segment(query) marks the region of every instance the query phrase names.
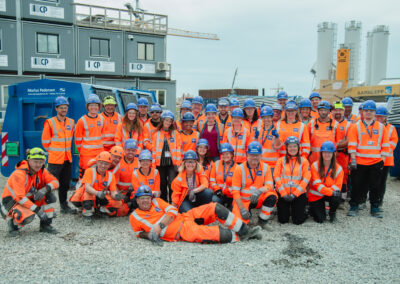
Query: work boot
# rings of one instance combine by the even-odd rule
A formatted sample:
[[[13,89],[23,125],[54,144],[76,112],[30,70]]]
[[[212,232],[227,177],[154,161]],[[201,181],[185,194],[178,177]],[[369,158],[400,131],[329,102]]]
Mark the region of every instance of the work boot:
[[[262,230],[260,226],[255,226],[257,227],[249,228],[247,232],[241,236],[240,235],[240,240],[242,241],[251,239],[255,238],[259,240],[263,239],[262,238]]]
[[[79,212],[76,209],[72,208],[67,204],[69,203],[62,203],[61,205],[60,203],[61,213],[66,214],[76,214]]]
[[[358,206],[351,206],[350,210],[348,211],[347,216],[354,217],[359,215],[359,210]]]
[[[362,203],[359,205],[359,210],[363,210],[367,208],[366,202]]]
[[[8,228],[8,234],[10,237],[14,237],[18,236],[19,231],[18,230],[18,226],[15,225],[13,219],[9,219],[7,222]]]
[[[263,230],[272,231],[272,229],[269,224],[268,220],[264,220],[260,218],[258,218],[258,222],[257,225],[261,227]]]
[[[93,217],[91,216],[83,216],[84,225],[87,226],[92,226],[93,224]]]
[[[52,234],[58,234],[58,231],[53,227],[49,224],[43,223],[41,223],[40,226],[40,232],[42,232]]]
[[[329,213],[329,218],[331,223],[337,223],[336,212],[334,213]]]
[[[382,211],[380,211],[379,207],[371,207],[371,211],[370,212],[373,217],[379,218],[383,218],[383,214]]]

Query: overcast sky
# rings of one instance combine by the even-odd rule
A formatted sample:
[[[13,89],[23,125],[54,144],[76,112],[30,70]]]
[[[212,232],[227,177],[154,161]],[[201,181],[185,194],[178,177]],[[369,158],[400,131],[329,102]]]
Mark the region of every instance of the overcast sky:
[[[248,88],[265,89],[268,96],[274,94],[273,88],[279,83],[291,95],[307,95],[311,92],[312,78],[310,70],[316,59],[317,41],[317,24],[323,21],[331,21],[338,24],[337,44],[343,43],[345,21],[356,20],[362,22],[361,80],[365,79],[366,32],[381,24],[388,25],[390,31],[389,42],[387,78],[400,77],[400,1],[394,0],[371,1],[367,0],[340,0],[332,1],[310,0],[283,0],[279,1],[253,0],[242,1],[234,0],[140,0],[140,6],[150,12],[168,15],[169,27],[201,32],[216,33],[221,41],[195,39],[167,36],[167,61],[172,64],[172,79],[177,80],[177,97],[183,93],[198,94],[198,89],[218,89],[231,87],[234,71],[238,67],[238,74],[235,84],[235,88]],[[128,0],[75,0],[75,2],[86,3],[122,8]]]

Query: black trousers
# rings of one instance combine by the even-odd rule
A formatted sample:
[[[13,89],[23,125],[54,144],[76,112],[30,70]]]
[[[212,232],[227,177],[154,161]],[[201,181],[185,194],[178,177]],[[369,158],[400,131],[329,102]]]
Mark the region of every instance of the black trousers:
[[[175,166],[171,165],[172,166],[157,166],[157,170],[159,171],[160,177],[160,188],[161,194],[160,198],[169,203],[171,203],[171,197],[172,193],[171,184],[173,180],[177,175],[177,170]]]
[[[283,224],[284,223],[288,223],[290,216],[292,216],[292,220],[294,224],[299,225],[305,222],[307,217],[306,212],[307,198],[305,192],[291,202],[286,202],[283,198],[279,198],[277,205],[277,209],[278,221]]]
[[[329,214],[331,214],[335,213],[340,203],[341,197],[326,196],[314,202],[309,202],[310,209],[310,213],[313,218],[315,222],[321,223],[326,220],[326,215],[325,202],[329,203],[330,210],[329,208]]]
[[[382,205],[384,196],[385,195],[386,187],[387,178],[389,173],[390,166],[384,166],[383,168],[381,181],[380,186],[381,191],[380,194],[379,201],[379,205]]]
[[[380,202],[382,195],[381,181],[383,176],[383,166],[384,164],[382,160],[381,162],[371,165],[361,165],[357,164],[357,169],[351,171],[352,186],[350,206],[358,206],[366,197],[369,189],[369,195],[370,203],[372,207],[378,207]]]
[[[61,204],[67,203],[67,194],[70,187],[70,183],[71,175],[72,164],[68,161],[66,161],[62,164],[51,164],[49,163],[47,168],[50,173],[58,179],[60,185],[58,191],[60,205]]]

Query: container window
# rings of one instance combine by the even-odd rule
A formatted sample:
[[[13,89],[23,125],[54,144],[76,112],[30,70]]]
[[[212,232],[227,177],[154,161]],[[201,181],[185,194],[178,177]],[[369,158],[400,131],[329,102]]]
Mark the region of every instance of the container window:
[[[139,60],[143,60],[154,61],[154,44],[152,43],[138,43],[138,54],[137,59]]]
[[[6,108],[8,103],[9,95],[8,89],[8,85],[1,85],[1,106],[2,108]]]
[[[40,53],[58,54],[59,52],[59,35],[53,34],[37,33],[37,52]]]
[[[90,56],[93,57],[110,57],[110,43],[109,39],[91,38],[90,41]]]
[[[149,91],[153,91],[155,94],[157,99],[157,103],[165,107],[166,105],[166,90],[164,89],[149,89]]]

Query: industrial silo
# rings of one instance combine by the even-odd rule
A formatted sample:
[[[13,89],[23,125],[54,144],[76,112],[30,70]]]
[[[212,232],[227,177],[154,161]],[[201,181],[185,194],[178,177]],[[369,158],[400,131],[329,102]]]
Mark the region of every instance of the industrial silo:
[[[346,85],[349,87],[357,86],[360,79],[359,77],[360,71],[361,35],[361,26],[362,28],[361,22],[355,21],[350,21],[345,24],[345,43],[346,47],[350,49],[349,64],[348,84]]]
[[[367,35],[367,44],[366,79],[366,85],[374,85],[378,84],[380,80],[386,78],[387,65],[388,49],[389,30],[387,26],[381,25],[375,27],[373,31]]]

